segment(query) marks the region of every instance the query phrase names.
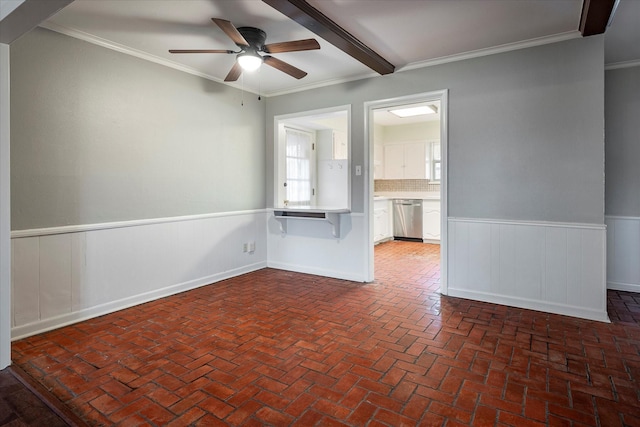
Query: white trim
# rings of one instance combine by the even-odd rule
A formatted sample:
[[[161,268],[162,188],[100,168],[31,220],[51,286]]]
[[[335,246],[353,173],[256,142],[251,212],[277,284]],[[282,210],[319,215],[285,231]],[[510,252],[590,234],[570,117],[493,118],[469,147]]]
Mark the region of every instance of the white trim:
[[[395,70],[395,73],[460,61],[523,49],[554,43],[565,41],[582,37],[579,31],[571,31],[550,36],[548,36],[487,48],[472,51],[408,64]],[[292,89],[268,92],[262,96],[278,96],[345,83],[355,81],[371,78],[379,77],[378,73],[372,72],[352,77],[327,80],[297,87]]]
[[[332,79],[308,84],[309,85],[300,86],[290,89],[278,90],[280,91],[267,92],[264,96],[270,97],[271,96],[278,96],[300,92],[315,89],[356,81],[372,78],[378,77],[381,75],[375,72],[369,72],[371,73],[360,74],[353,77]]]
[[[267,268],[272,268],[306,274],[321,276],[357,282],[367,282],[366,278],[359,274],[350,274],[339,271],[330,270],[330,269],[317,268],[282,262],[269,261],[267,264]]]
[[[615,63],[605,64],[605,71],[618,69],[629,68],[640,66],[640,60],[630,60],[632,61],[627,61],[619,62]]]
[[[252,93],[263,96],[268,96],[264,94],[260,94],[248,87],[242,87],[240,83],[230,83],[209,74],[204,73],[191,67],[180,64],[164,58],[117,43],[96,36],[82,31],[57,24],[50,21],[40,23],[40,27],[84,41],[99,46],[142,59],[180,71],[213,81]]]
[[[440,198],[441,227],[440,234],[440,279],[441,283],[440,290],[443,295],[448,295],[448,280],[449,268],[448,249],[449,245],[448,210],[448,176],[449,170],[448,166],[449,162],[448,157],[448,93],[448,89],[443,91],[440,100],[441,101],[440,110],[441,115],[440,122],[440,133],[441,165]]]
[[[265,213],[267,209],[257,209],[253,210],[212,213],[172,217],[156,218],[139,220],[119,221],[104,223],[64,226],[34,229],[16,230],[11,232],[11,239],[21,238],[73,233],[101,230],[130,227],[175,222],[188,221],[212,218],[226,217],[259,213]]]
[[[537,310],[597,320],[606,321],[607,230],[605,225],[568,223],[450,218],[450,247],[449,278],[450,295]]]
[[[495,224],[516,225],[528,226],[549,227],[571,228],[601,230],[606,230],[606,224],[582,223],[552,222],[553,221],[524,221],[516,220],[496,219],[449,217],[449,221],[456,222],[479,223]]]
[[[70,313],[12,328],[12,342],[26,337],[45,332],[79,322],[128,308],[137,305],[216,283],[217,282],[251,272],[266,268],[266,263],[264,261],[232,270],[173,285],[163,288],[107,303]]]
[[[622,291],[638,293],[640,292],[640,284],[624,283],[612,281],[607,281],[607,289]]]
[[[609,215],[605,215],[605,219],[620,220],[639,221],[640,221],[640,217],[634,216],[623,216]]]
[[[12,240],[13,304],[13,338],[44,331],[205,285],[267,267],[266,209],[241,215],[236,213],[182,217],[170,222],[148,221],[122,228],[109,227],[69,233],[56,233]],[[253,251],[242,250],[249,242],[255,244]]]
[[[11,364],[10,328],[11,324],[11,251],[10,228],[10,121],[10,46],[6,44],[0,44],[0,180],[0,370]]]
[[[45,21],[38,26],[53,31],[96,45],[145,60],[190,74],[226,85],[265,97],[277,96],[309,90],[378,76],[378,73],[372,72],[348,78],[332,79],[297,87],[293,89],[269,92],[257,92],[246,86],[242,87],[241,83],[226,82],[222,79],[216,77],[202,72],[194,68],[163,58],[117,43],[104,39],[82,31],[57,24],[50,21]]]
[[[399,72],[449,63],[471,59],[528,48],[549,44],[580,38],[581,36],[580,31],[572,31],[554,35],[541,37],[528,40],[511,43],[452,55],[428,60],[411,63],[395,71]]]
[[[190,67],[123,45],[93,35],[82,31],[57,24],[50,21],[41,22],[40,27],[103,47],[197,76],[239,89],[243,88],[240,83],[230,83],[223,80]],[[408,64],[394,71],[400,72],[481,57],[569,40],[581,37],[579,31],[572,31],[563,33],[487,48],[472,51]],[[373,72],[367,72],[357,76],[342,78],[331,79],[289,89],[258,94],[265,97],[278,96],[360,80],[376,77],[380,74]],[[244,91],[256,94],[258,93],[244,86]]]
[[[453,288],[449,287],[449,296],[498,304],[562,315],[564,315],[609,323],[611,322],[606,312],[587,308],[549,302],[545,302],[525,298],[521,298],[489,293]]]
[[[638,261],[640,254],[640,217],[625,216],[605,215],[605,220],[608,225],[608,229],[607,238],[608,242],[607,249],[607,288],[609,289],[640,293],[640,267]]]

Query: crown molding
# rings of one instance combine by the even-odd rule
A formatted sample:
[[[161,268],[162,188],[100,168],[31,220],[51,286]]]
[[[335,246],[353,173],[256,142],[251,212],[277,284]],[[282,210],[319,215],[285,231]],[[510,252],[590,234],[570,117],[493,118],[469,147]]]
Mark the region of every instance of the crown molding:
[[[64,26],[48,21],[44,21],[38,26],[56,32],[96,45],[145,60],[190,74],[239,89],[258,95],[262,95],[247,88],[243,88],[239,85],[231,84],[213,76],[199,71],[195,69],[145,52],[123,45],[95,36],[85,32]]]
[[[296,88],[275,91],[263,93],[262,96],[278,96],[310,90],[349,82],[354,81],[362,80],[374,77],[383,77],[376,72],[370,72],[365,74],[360,74],[355,76],[343,78],[333,79],[317,82],[302,86],[294,87]]]
[[[463,53],[411,63],[396,71],[399,72],[432,66],[486,56],[518,50],[580,38],[581,34],[577,30],[568,32],[512,43],[505,44],[493,47],[480,49]]]
[[[366,73],[351,77],[327,80],[283,90],[257,92],[246,87],[242,88],[239,84],[231,84],[209,74],[203,73],[193,68],[141,51],[77,30],[48,21],[39,24],[40,27],[122,53],[162,65],[241,90],[264,97],[279,96],[354,81],[381,76],[374,72]],[[406,71],[486,56],[548,44],[579,38],[581,35],[578,30],[554,35],[472,51],[423,61],[411,63],[396,70],[396,73]],[[631,61],[627,63],[611,64],[609,69],[629,67],[639,65],[639,61]]]
[[[627,68],[635,67],[640,66],[640,58],[639,60],[635,60],[619,62],[615,63],[605,64],[605,69],[606,71],[611,70]]]
[[[481,49],[463,53],[408,64],[396,70],[396,73],[406,71],[460,61],[522,49],[565,41],[582,37],[578,31],[572,31],[549,36],[532,39],[520,42],[512,43],[489,48]],[[288,90],[265,93],[264,96],[278,96],[343,83],[375,77],[381,77],[376,73],[370,73],[367,75],[360,75],[349,78],[337,79],[328,80]]]

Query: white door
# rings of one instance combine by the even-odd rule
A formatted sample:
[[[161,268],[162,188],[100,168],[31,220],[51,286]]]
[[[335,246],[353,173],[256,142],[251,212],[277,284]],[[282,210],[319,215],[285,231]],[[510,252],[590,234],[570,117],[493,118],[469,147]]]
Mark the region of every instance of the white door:
[[[289,128],[285,128],[285,175],[286,199],[289,206],[309,206],[315,204],[314,173],[314,167],[315,161],[313,136],[310,132]]]

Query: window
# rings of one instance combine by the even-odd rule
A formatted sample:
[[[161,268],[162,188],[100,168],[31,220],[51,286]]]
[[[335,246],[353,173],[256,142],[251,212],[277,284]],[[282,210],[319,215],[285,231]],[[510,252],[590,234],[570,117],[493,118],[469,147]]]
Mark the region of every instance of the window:
[[[431,181],[439,182],[441,179],[441,149],[440,142],[433,142],[429,145],[431,145],[431,160],[432,158],[431,167]]]
[[[313,188],[312,163],[314,161],[313,150],[314,148],[313,137],[311,133],[291,128],[285,128],[285,171],[286,203],[291,206],[308,206],[312,204],[312,199],[315,192]]]

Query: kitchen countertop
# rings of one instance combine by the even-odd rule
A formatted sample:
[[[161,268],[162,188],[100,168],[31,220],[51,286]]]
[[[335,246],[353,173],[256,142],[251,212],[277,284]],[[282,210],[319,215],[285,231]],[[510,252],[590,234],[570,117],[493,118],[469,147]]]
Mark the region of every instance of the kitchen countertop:
[[[374,192],[374,200],[395,199],[411,199],[434,200],[440,200],[440,192]]]

